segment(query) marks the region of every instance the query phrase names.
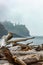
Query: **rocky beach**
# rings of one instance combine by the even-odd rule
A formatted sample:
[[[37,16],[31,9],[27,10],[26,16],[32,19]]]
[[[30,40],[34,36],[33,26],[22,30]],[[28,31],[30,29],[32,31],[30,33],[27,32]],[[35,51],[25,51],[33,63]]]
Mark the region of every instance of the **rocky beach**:
[[[20,42],[22,41],[27,41],[28,40],[34,39],[35,37],[31,37],[31,38],[22,38],[22,39],[18,39],[18,40],[10,40],[13,37],[13,34],[12,33],[8,33],[8,35],[6,35],[1,38],[1,42],[0,42],[0,65],[43,65],[43,44],[40,44],[40,45],[31,45],[33,42],[31,42],[30,43],[29,42],[25,44],[21,44]],[[2,41],[3,41],[3,42]],[[18,42],[19,42],[19,43]]]

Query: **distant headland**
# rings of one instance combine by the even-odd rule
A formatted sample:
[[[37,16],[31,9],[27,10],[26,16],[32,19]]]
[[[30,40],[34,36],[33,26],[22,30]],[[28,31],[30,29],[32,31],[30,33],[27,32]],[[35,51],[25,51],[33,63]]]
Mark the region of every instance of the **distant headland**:
[[[30,36],[30,32],[26,27],[26,26],[21,24],[19,25],[20,24],[13,25],[13,23],[9,22],[4,22],[0,23],[0,32],[1,30],[0,34],[0,38],[4,35],[8,33],[8,32],[12,32],[14,37],[25,37]]]

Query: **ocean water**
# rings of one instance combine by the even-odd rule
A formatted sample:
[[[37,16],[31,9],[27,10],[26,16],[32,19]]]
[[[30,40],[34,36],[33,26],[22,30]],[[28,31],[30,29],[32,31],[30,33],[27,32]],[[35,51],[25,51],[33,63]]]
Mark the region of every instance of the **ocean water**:
[[[33,41],[33,44],[38,45],[43,44],[43,36],[37,36],[33,39],[32,40],[28,40],[29,42]]]

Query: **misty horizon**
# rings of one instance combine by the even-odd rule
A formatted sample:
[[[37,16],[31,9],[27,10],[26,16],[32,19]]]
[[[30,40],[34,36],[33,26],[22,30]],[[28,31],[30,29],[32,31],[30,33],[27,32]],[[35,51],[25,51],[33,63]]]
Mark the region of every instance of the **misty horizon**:
[[[25,25],[28,29],[30,31],[30,35],[35,36],[43,36],[43,29],[42,31],[43,25],[43,0],[24,0],[26,1],[22,0],[0,0],[0,22],[9,21],[13,23],[15,26],[15,23],[19,24],[17,23]]]

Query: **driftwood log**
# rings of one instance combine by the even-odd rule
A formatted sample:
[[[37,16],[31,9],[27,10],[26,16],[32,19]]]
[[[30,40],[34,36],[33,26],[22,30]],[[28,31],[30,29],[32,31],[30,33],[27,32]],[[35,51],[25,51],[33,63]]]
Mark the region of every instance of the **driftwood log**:
[[[27,46],[33,42],[26,44],[21,44],[17,43],[13,45],[16,46],[20,46],[22,51],[32,50],[31,46]]]
[[[13,35],[10,31],[8,34],[3,36],[2,39],[6,39],[4,40],[6,41],[10,40],[13,36]]]
[[[12,37],[12,33],[8,33],[8,35],[7,36],[3,36],[2,39],[4,40],[4,44],[1,45],[1,49],[5,57],[3,57],[3,60],[8,60],[8,62],[14,65],[36,65],[34,64],[38,65],[42,65],[41,61],[42,63],[43,61],[43,53],[42,52],[38,52],[36,51],[43,50],[43,43],[41,46],[37,46],[34,50],[34,47],[33,50],[31,46],[28,45],[31,43],[27,43],[27,45],[23,44],[16,43],[19,42],[24,41],[32,39],[34,39],[34,37],[30,38],[18,39],[19,40],[9,41],[13,36]],[[21,48],[18,48],[22,50],[18,50],[14,51],[7,49],[9,48],[3,45],[6,44],[6,45],[9,44],[11,43],[15,46],[12,47],[19,46]],[[29,50],[30,50],[30,51],[29,52]],[[1,55],[0,54],[0,56],[1,56]]]
[[[38,46],[38,47],[34,50],[39,51],[43,50],[43,44],[39,45]]]
[[[8,35],[4,35],[1,40],[0,43],[0,47],[5,46],[7,45],[7,41],[11,39],[13,37],[12,33],[8,33]]]
[[[14,65],[26,65],[26,63],[15,56],[14,59],[8,48],[4,47],[2,47],[2,50],[4,54],[8,61]]]
[[[25,55],[28,54],[26,55],[31,54],[38,54],[43,55],[43,51],[41,52],[36,52],[35,50],[31,50],[29,51],[14,51],[16,52],[12,51],[11,52],[12,54],[17,55]]]
[[[43,55],[39,54],[33,54],[22,56],[17,56],[19,57],[15,56],[12,56],[11,52],[9,51],[10,50],[5,47],[2,47],[2,50],[8,61],[14,65],[22,65],[33,64],[38,62],[42,62],[43,60]]]
[[[12,41],[8,41],[13,37],[13,34],[9,32],[8,35],[3,36],[2,39],[1,44],[1,48],[2,46],[6,46],[6,45],[11,43],[15,46],[16,45],[20,45],[22,47],[24,46],[21,44],[17,44],[17,42],[19,42],[29,40],[34,39],[34,37],[30,38],[24,38]],[[28,46],[30,43],[27,44],[27,45]],[[25,45],[24,45],[25,47],[27,46]],[[31,41],[31,43],[32,43],[32,42]],[[27,49],[27,48],[26,47],[26,49]]]
[[[14,44],[18,42],[29,40],[36,38],[34,37],[30,38],[24,38],[12,41],[8,41],[8,43],[13,43]]]
[[[13,37],[12,33],[9,32],[8,35],[3,36],[2,38],[1,47],[4,46],[8,46],[6,45],[12,43],[13,46],[17,46],[17,45],[21,46],[21,50],[24,51],[25,51],[33,49],[29,46],[28,45],[30,44],[34,42],[28,43],[27,44],[27,45],[23,44],[21,44],[17,43],[17,42],[29,40],[34,39],[34,37],[30,38],[25,38],[12,41],[8,41]]]

